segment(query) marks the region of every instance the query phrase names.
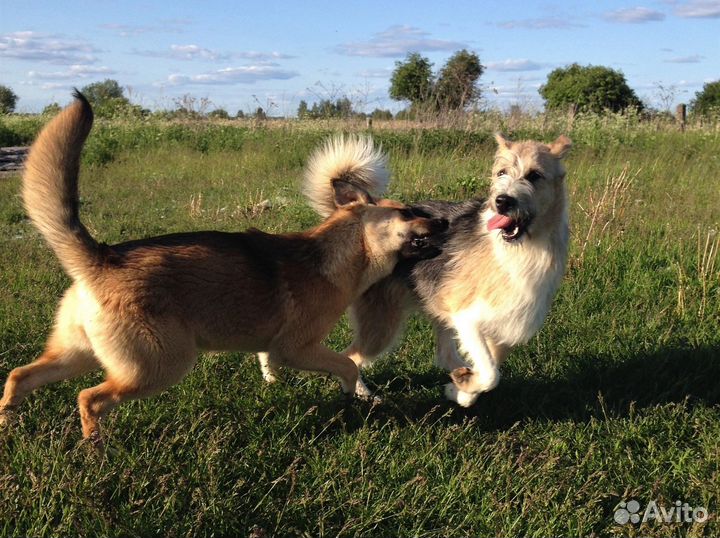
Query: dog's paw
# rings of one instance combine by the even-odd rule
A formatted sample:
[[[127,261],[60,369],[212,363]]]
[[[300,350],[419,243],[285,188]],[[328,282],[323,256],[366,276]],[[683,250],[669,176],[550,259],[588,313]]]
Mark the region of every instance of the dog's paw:
[[[373,395],[372,391],[367,387],[362,378],[358,377],[355,390],[355,396],[359,399],[368,401],[372,399]]]
[[[262,373],[263,380],[268,384],[272,384],[277,382],[278,381],[277,372],[276,370],[272,370],[268,369],[269,370],[263,370]]]
[[[474,393],[486,392],[496,387],[500,379],[500,373],[498,369],[493,366],[491,368],[476,370],[466,367],[457,368],[450,373],[451,378],[453,382],[461,392]]]
[[[447,399],[454,402],[463,407],[469,407],[473,405],[477,399],[480,393],[470,393],[459,390],[454,383],[449,383],[445,385],[445,395]]]
[[[480,370],[475,373],[476,380],[474,385],[477,389],[472,392],[486,392],[492,390],[498,385],[501,376],[499,370],[494,366],[491,368]]]

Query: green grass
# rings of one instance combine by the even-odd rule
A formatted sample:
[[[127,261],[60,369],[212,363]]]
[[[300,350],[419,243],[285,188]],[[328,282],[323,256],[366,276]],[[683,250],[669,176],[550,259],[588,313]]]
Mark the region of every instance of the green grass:
[[[567,276],[544,328],[528,345],[515,349],[503,370],[503,382],[466,411],[444,401],[441,390],[448,376],[432,365],[432,331],[422,318],[413,318],[398,348],[364,374],[383,397],[383,405],[343,404],[335,380],[287,372],[281,384],[264,386],[255,360],[247,354],[206,354],[185,381],[157,397],[120,406],[104,423],[110,451],[102,458],[81,442],[75,399],[78,390],[98,382],[98,374],[40,389],[25,402],[18,424],[0,433],[0,536],[149,536],[297,535],[302,536],[548,536],[553,535],[718,536],[720,524],[720,259],[712,268],[704,247],[718,240],[720,221],[720,136],[710,131],[670,132],[580,130],[572,134],[578,142],[567,162],[574,242]],[[181,230],[261,228],[272,231],[298,230],[318,222],[297,191],[304,159],[327,131],[317,130],[106,124],[90,137],[81,180],[82,217],[97,238],[109,242]],[[58,300],[69,281],[23,213],[17,177],[0,179],[0,378],[40,353]],[[378,133],[392,157],[392,196],[409,201],[433,196],[458,199],[485,191],[493,150],[490,133],[428,130]],[[704,524],[615,525],[612,514],[618,503],[632,499],[672,507],[676,499],[708,508],[712,517]],[[329,338],[329,346],[341,350],[351,337],[344,319]],[[271,199],[272,209],[259,213],[257,203]]]

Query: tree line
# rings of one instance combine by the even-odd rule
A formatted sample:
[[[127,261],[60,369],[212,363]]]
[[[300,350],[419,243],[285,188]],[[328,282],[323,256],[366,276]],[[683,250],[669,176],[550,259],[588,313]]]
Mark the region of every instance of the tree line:
[[[476,53],[463,49],[453,54],[436,73],[429,59],[416,52],[409,53],[404,60],[397,61],[390,79],[389,96],[408,105],[394,117],[408,119],[420,114],[463,111],[476,107],[482,95],[479,81],[485,69]],[[641,111],[646,107],[627,82],[622,72],[608,67],[573,64],[550,71],[545,83],[538,89],[547,110],[566,109],[571,105],[579,112],[602,113],[606,112]],[[85,85],[81,90],[92,104],[98,117],[139,117],[151,115],[150,111],[132,103],[125,95],[122,87],[115,79]],[[352,102],[347,96],[335,99],[322,99],[309,105],[305,100],[301,100],[296,114],[300,119],[370,117],[377,119],[392,119],[391,111],[378,108],[368,114],[354,110]],[[231,118],[230,114],[222,108],[210,110],[210,101],[186,95],[175,100],[175,109],[160,111],[153,114],[170,118],[193,118],[198,117]],[[720,80],[706,83],[690,102],[690,112],[700,116],[720,113]],[[16,109],[18,97],[9,87],[0,84],[0,115],[12,113]],[[266,112],[260,107],[246,116],[266,119]],[[54,103],[45,108],[44,113],[54,113],[61,107]],[[234,117],[243,118],[247,115],[241,109]]]

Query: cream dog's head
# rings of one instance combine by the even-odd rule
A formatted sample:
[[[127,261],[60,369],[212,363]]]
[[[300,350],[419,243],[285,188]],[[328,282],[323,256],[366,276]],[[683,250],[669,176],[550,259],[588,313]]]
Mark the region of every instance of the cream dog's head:
[[[553,221],[564,218],[565,196],[564,178],[565,170],[561,161],[571,147],[571,141],[563,134],[550,144],[531,141],[512,142],[499,133],[495,135],[498,146],[492,173],[492,182],[489,204],[491,212],[487,219],[487,230],[492,233],[497,230],[501,238],[507,243],[519,243],[526,237],[532,238],[546,230],[553,229]]]

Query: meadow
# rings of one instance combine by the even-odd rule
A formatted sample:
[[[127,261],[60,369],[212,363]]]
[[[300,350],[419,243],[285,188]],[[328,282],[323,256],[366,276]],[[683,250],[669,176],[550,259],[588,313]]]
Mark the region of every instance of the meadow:
[[[414,316],[397,348],[363,374],[384,401],[380,404],[342,402],[336,380],[286,371],[280,384],[264,385],[255,357],[247,354],[205,354],[184,382],[156,397],[122,405],[103,422],[109,451],[103,456],[81,441],[76,392],[98,382],[99,374],[49,386],[34,393],[23,405],[17,424],[0,432],[0,536],[421,536],[720,536],[720,130],[715,126],[690,126],[685,132],[633,120],[580,117],[569,126],[564,120],[515,122],[500,117],[466,128],[374,126],[374,134],[391,156],[392,183],[389,195],[405,202],[430,198],[461,199],[485,193],[494,150],[492,129],[503,129],[510,137],[550,140],[565,130],[576,144],[567,160],[573,246],[566,276],[545,327],[526,345],[515,349],[503,369],[502,383],[467,410],[446,402],[441,391],[448,375],[434,366],[432,333],[426,320]],[[308,153],[330,133],[363,125],[289,122],[275,127],[247,122],[180,123],[99,121],[86,145],[81,178],[81,217],[96,238],[109,243],[190,229],[296,231],[319,222],[300,195],[298,185]],[[41,353],[58,299],[70,282],[24,214],[18,174],[0,178],[0,377]],[[614,511],[630,500],[673,508],[676,501],[708,509],[704,522],[616,523]],[[0,146],[31,140],[43,118],[0,119]],[[340,351],[352,337],[344,319],[328,339],[329,346]]]

